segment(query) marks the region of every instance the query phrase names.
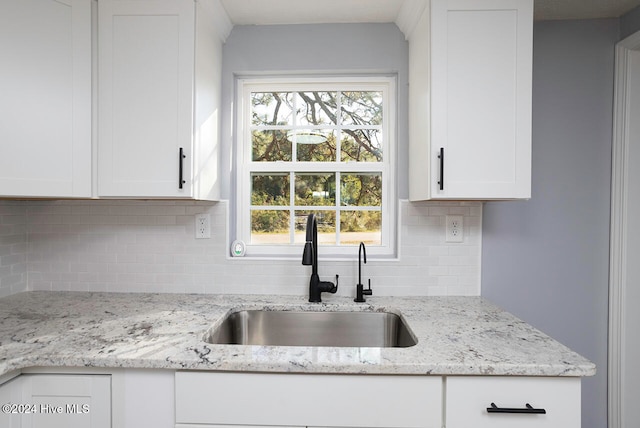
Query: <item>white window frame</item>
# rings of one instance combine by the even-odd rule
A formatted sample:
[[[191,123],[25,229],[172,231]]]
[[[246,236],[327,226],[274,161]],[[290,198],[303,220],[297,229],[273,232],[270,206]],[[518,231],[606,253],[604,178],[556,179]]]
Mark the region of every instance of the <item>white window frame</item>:
[[[397,169],[396,165],[397,137],[396,127],[397,113],[397,79],[392,76],[366,76],[352,77],[237,78],[237,132],[236,215],[236,238],[246,243],[245,257],[278,258],[288,258],[301,257],[303,244],[251,244],[251,210],[250,197],[252,172],[280,172],[284,171],[307,172],[382,172],[382,207],[381,246],[367,246],[367,256],[395,257],[397,253]],[[292,162],[272,163],[251,161],[251,107],[250,96],[251,92],[336,91],[382,91],[384,109],[382,126],[383,154],[383,162],[344,162],[328,163],[332,168],[327,168],[327,162]],[[321,245],[319,252],[324,259],[352,257],[358,246],[353,245]],[[301,210],[327,209],[327,207],[303,206]],[[316,129],[321,129],[325,126],[312,126]],[[336,193],[340,186],[336,182]]]

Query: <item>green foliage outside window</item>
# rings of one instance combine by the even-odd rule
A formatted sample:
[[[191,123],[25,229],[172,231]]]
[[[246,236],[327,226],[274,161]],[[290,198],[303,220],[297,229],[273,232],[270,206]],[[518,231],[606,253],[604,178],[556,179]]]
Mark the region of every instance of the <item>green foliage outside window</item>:
[[[359,239],[369,233],[379,236],[382,222],[382,174],[378,172],[332,172],[331,163],[367,162],[378,163],[383,161],[383,142],[381,126],[383,122],[382,91],[307,91],[303,92],[251,92],[251,161],[256,162],[284,163],[300,162],[326,163],[328,172],[291,171],[287,173],[277,172],[253,172],[251,178],[251,234],[288,235],[292,225],[297,231],[308,211],[295,208],[310,207],[323,219],[320,227],[321,233],[334,233],[339,227],[342,244],[352,244],[348,239],[342,239],[342,233],[359,233]],[[338,226],[336,214],[337,209],[340,213]],[[337,184],[340,196],[337,202]],[[373,239],[374,243],[380,244],[379,239]],[[289,220],[293,212],[294,222]]]

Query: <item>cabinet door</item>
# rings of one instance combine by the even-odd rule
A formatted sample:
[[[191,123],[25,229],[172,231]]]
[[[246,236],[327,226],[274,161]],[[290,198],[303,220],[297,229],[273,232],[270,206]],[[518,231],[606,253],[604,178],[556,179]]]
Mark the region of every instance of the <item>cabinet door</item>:
[[[112,407],[112,424],[114,428],[175,428],[175,419],[174,404],[175,400],[174,381],[175,373],[169,370],[133,369],[115,370],[112,376],[112,394],[113,398]]]
[[[26,404],[22,402],[22,377],[18,376],[0,385],[0,405],[15,404],[13,405]],[[0,426],[6,428],[21,428],[21,412],[19,412],[17,408],[8,407],[6,410],[3,406],[2,412],[0,412]]]
[[[194,0],[100,0],[98,4],[99,39],[98,194],[104,197],[192,197],[191,173],[192,156],[194,45]],[[181,168],[185,183],[178,183]],[[185,158],[178,157],[182,148]]]
[[[69,197],[89,197],[91,193],[91,0],[1,0],[0,6],[0,88],[0,196]]]
[[[431,197],[437,199],[505,199],[530,197],[531,158],[531,110],[533,1],[525,0],[432,0],[431,15],[431,160]],[[444,151],[444,160],[438,157]],[[444,183],[439,183],[441,174]]]
[[[110,375],[46,375],[36,374],[34,375],[24,375],[22,402],[35,405],[37,413],[23,415],[22,428],[111,428],[111,386]]]
[[[446,382],[446,428],[581,428],[581,399],[580,378],[472,377],[447,377]],[[538,410],[544,409],[545,413],[513,413],[514,409],[529,411],[527,404]],[[492,408],[492,402],[498,408],[512,412],[488,412],[487,408]]]

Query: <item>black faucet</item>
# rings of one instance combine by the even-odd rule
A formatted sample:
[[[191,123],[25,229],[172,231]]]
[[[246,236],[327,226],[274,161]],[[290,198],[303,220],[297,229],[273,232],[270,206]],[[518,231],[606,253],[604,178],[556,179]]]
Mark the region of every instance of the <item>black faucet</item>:
[[[304,248],[302,260],[302,265],[312,265],[312,272],[309,287],[309,302],[321,302],[321,293],[324,292],[335,294],[338,288],[338,275],[336,275],[336,283],[325,281],[320,281],[318,273],[318,252],[317,221],[314,214],[309,214],[307,221],[306,232],[306,242]]]
[[[356,297],[353,301],[361,303],[366,301],[363,295],[372,295],[371,282],[370,278],[368,281],[368,289],[365,290],[361,280],[361,274],[362,262],[361,257],[364,253],[364,262],[366,265],[366,251],[365,244],[361,241],[359,248],[358,258],[359,264],[359,278],[358,283],[356,286]]]

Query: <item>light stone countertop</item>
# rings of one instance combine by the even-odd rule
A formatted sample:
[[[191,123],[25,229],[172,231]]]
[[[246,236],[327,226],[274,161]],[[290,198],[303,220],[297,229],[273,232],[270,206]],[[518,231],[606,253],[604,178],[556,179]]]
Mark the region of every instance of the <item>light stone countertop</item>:
[[[0,375],[27,367],[84,367],[178,369],[272,372],[453,375],[591,376],[596,373],[594,364],[526,323],[479,297],[369,297],[366,304],[355,304],[351,298],[324,295],[322,304],[310,304],[301,296],[211,295],[57,292],[42,291],[17,294],[0,299]],[[210,345],[202,340],[205,331],[232,310],[262,308],[293,310],[343,310],[400,312],[418,339],[418,345],[406,348],[276,347],[270,346]]]

